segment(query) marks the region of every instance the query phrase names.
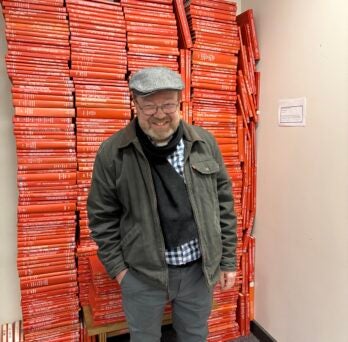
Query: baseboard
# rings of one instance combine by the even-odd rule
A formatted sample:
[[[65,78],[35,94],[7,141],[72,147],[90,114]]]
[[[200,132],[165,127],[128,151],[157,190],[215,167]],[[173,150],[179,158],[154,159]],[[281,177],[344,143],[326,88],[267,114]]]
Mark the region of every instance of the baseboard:
[[[277,342],[277,340],[270,335],[257,321],[254,320],[250,322],[250,329],[253,335],[261,342]]]

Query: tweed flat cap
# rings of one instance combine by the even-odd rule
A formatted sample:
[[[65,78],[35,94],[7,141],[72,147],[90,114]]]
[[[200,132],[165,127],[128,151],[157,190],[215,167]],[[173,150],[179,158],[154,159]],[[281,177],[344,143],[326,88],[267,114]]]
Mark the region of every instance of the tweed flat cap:
[[[136,95],[141,96],[146,96],[159,91],[166,90],[174,90],[181,91],[184,87],[184,85],[181,76],[176,72],[168,68],[164,67],[151,67],[149,68],[144,68],[135,73],[131,78],[129,82],[129,87]]]

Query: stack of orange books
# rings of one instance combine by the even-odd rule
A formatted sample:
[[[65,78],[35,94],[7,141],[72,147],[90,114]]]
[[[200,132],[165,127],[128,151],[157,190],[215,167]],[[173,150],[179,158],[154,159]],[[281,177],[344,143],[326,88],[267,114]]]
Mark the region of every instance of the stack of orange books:
[[[243,139],[238,133],[238,126],[236,102],[237,70],[238,59],[237,55],[240,47],[236,17],[236,4],[226,0],[192,0],[184,2],[193,42],[191,58],[191,82],[192,122],[209,130],[215,137],[220,148],[229,174],[233,182],[233,192],[237,217],[237,234],[238,238],[237,255],[237,267],[238,271],[236,284],[232,289],[226,292],[221,292],[218,285],[215,290],[214,295],[215,305],[209,320],[209,336],[208,341],[227,341],[239,337],[240,333],[236,315],[239,288],[241,284],[241,275],[239,268],[242,251],[242,207],[241,203],[243,183],[242,161],[244,156]]]
[[[70,74],[73,79],[75,90],[77,145],[76,143],[78,169],[77,176],[78,191],[77,208],[79,212],[79,228],[77,254],[78,258],[78,270],[79,292],[81,305],[88,305],[88,290],[91,279],[88,263],[88,256],[96,254],[97,247],[90,237],[89,233],[86,204],[92,173],[95,155],[101,143],[128,123],[131,117],[130,108],[130,95],[125,77],[127,70],[126,41],[126,30],[121,4],[104,0],[96,1],[74,0],[67,0],[66,3],[69,19],[71,54],[71,67]]]
[[[253,227],[256,210],[256,127],[258,122],[259,108],[260,78],[260,74],[256,69],[256,64],[260,57],[252,10],[248,10],[237,16],[241,46],[239,53],[239,57],[237,81],[237,110],[238,126],[244,136],[243,186],[242,204],[243,248],[241,271],[242,269],[242,285],[239,297],[238,319],[242,335],[248,335],[250,330],[250,322],[253,318],[254,306],[254,268],[255,240],[251,235]]]
[[[192,125],[192,113],[191,90],[191,50],[187,49],[180,49],[180,57],[179,61],[180,71],[181,76],[184,82],[185,87],[182,92],[181,105],[181,115],[184,120]]]
[[[95,326],[112,323],[125,321],[125,316],[122,307],[121,289],[117,281],[110,279],[104,267],[96,255],[89,257],[89,262],[92,278],[89,289],[89,299],[93,320],[93,325]]]
[[[174,70],[178,71],[178,63],[177,58],[179,54],[178,45],[178,35],[172,0],[154,0],[150,1],[130,0],[120,0],[122,5],[126,22],[127,35],[128,61],[128,69],[132,74],[141,68],[155,66],[165,66]]]
[[[76,177],[76,161],[74,125],[72,119],[75,115],[73,104],[73,86],[70,80],[68,62],[70,57],[69,32],[66,9],[63,0],[43,1],[2,1],[5,20],[8,49],[6,64],[12,87],[14,111],[13,123],[16,142],[18,167],[17,180],[19,195],[17,212],[18,222],[17,243],[18,247],[17,264],[20,280],[23,329],[26,341],[79,341],[79,307],[77,293],[77,278],[75,260],[75,235],[76,219],[75,215],[77,194]]]

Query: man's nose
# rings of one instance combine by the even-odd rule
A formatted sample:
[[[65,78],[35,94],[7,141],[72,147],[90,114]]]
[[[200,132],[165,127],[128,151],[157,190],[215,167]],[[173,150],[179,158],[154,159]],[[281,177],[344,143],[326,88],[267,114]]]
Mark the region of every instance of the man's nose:
[[[154,116],[158,118],[162,118],[166,116],[166,115],[163,111],[160,105],[159,107],[158,105],[157,110],[157,111],[155,115]]]

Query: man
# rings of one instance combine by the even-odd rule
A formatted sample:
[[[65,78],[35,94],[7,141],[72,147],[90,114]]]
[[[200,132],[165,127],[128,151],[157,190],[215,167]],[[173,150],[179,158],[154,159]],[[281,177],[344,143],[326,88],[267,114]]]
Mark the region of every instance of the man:
[[[129,328],[132,342],[160,342],[163,311],[167,301],[172,302],[172,320],[179,342],[203,342],[208,336],[207,321],[211,310],[213,286],[220,280],[222,290],[230,289],[235,281],[236,255],[236,217],[234,213],[231,183],[215,140],[211,134],[201,128],[189,125],[180,119],[179,108],[181,91],[184,87],[180,75],[164,67],[144,68],[134,74],[129,83],[135,105],[137,117],[124,129],[116,133],[102,144],[96,156],[91,187],[88,199],[88,211],[91,234],[99,247],[98,254],[110,276],[117,279],[122,289],[123,305]]]

